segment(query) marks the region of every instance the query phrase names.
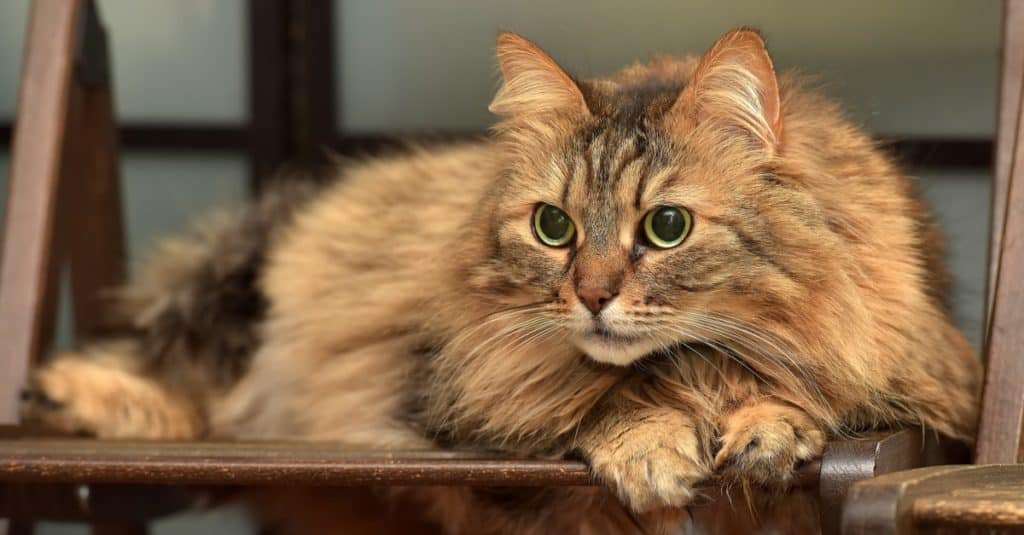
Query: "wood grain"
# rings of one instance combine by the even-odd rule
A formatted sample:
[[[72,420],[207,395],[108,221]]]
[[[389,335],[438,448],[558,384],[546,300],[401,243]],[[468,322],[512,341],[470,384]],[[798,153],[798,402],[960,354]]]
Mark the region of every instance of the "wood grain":
[[[105,292],[124,281],[126,269],[117,132],[114,116],[112,89],[109,76],[107,38],[93,1],[89,1],[83,14],[84,42],[92,46],[82,46],[77,55],[77,73],[91,73],[87,79],[77,78],[73,88],[75,99],[74,122],[70,125],[73,154],[64,169],[63,190],[58,212],[64,223],[60,230],[65,236],[70,257],[76,341],[101,332]]]
[[[178,485],[225,488],[258,485],[341,486],[416,485],[519,486],[577,486],[594,484],[585,465],[579,461],[518,459],[487,453],[439,451],[375,452],[346,450],[341,444],[298,442],[175,442],[105,441],[52,437],[20,438],[24,432],[15,428],[0,428],[0,481],[17,490],[21,485],[112,484],[143,485],[132,489],[133,497],[145,496],[150,488]],[[915,430],[905,430],[856,440],[831,441],[822,460],[800,466],[796,484],[809,489],[817,487],[823,508],[830,510],[821,514],[823,534],[839,532],[839,509],[848,488],[853,482],[894,470],[909,468],[932,462],[964,462],[966,450]],[[53,511],[41,510],[39,514],[52,517]]]
[[[842,532],[847,535],[860,535],[913,534],[944,527],[955,532],[1014,528],[1015,532],[1024,528],[1024,465],[1008,465],[986,465],[938,466],[895,473],[860,482],[854,485],[847,500],[842,521]]]
[[[1023,453],[1021,447],[1024,413],[1024,360],[1020,352],[1024,345],[1024,281],[1021,276],[1024,272],[1024,175],[1024,121],[1017,121],[1012,155],[1013,159],[1006,186],[1006,201],[996,276],[994,285],[992,310],[989,324],[986,354],[987,367],[984,386],[976,462],[981,464],[1021,462]],[[1024,31],[1024,19],[1006,28],[1008,32]],[[1010,3],[1007,8],[1021,9],[1015,3]],[[1019,91],[1018,99],[1024,94]],[[1018,102],[1017,110],[1022,110]]]
[[[932,434],[913,429],[907,429],[886,435],[852,440],[833,441],[828,444],[822,457],[819,487],[821,525],[823,535],[838,533],[845,499],[851,486],[855,483],[888,473],[942,463],[961,463],[968,460],[969,453],[964,445],[939,438]]]
[[[288,158],[289,101],[288,84],[289,75],[287,62],[289,13],[287,3],[280,0],[248,0],[249,54],[249,82],[250,104],[247,137],[250,185],[254,190],[258,189],[261,180],[277,171]]]
[[[994,160],[990,231],[987,315],[991,314],[998,268],[999,253],[1003,234],[1007,192],[1017,135],[1022,83],[1024,83],[1024,0],[1004,0],[1002,45],[1001,50],[1001,68],[998,103],[997,127]]]
[[[433,451],[411,452],[381,452],[347,451],[335,445],[294,442],[213,442],[193,443],[36,439],[0,442],[0,481],[10,482],[179,484],[188,485],[226,485],[292,484],[353,486],[383,484],[404,485],[448,484],[497,486],[592,485],[587,467],[581,462],[513,459],[470,453]]]
[[[55,250],[56,209],[63,157],[66,149],[71,80],[74,64],[75,22],[82,6],[82,0],[36,0],[31,9],[18,103],[18,110],[32,110],[21,113],[14,136],[11,169],[0,271],[0,364],[0,422],[13,422],[17,417],[18,396],[31,361],[45,351],[51,335],[56,289],[56,269],[60,262]]]

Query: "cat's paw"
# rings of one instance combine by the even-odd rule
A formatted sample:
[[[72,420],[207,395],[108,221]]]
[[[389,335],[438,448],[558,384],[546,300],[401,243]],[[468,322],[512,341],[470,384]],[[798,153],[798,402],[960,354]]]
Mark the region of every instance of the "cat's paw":
[[[825,434],[805,412],[794,407],[773,402],[764,402],[743,407],[727,415],[722,423],[719,449],[715,457],[715,468],[723,477],[749,481],[763,486],[778,487],[788,486],[792,481],[796,464],[813,459],[820,455],[825,445]]]
[[[103,362],[75,355],[67,355],[34,372],[28,385],[21,395],[21,416],[23,421],[34,423],[65,433],[82,434],[106,438],[182,439],[197,437],[200,429],[200,420],[188,404],[170,395],[155,382],[121,369],[105,366]]]
[[[687,504],[694,496],[694,485],[708,476],[709,471],[700,454],[700,444],[692,423],[684,415],[666,411],[643,415],[639,418],[621,422],[607,430],[602,438],[584,452],[596,477],[612,489],[624,504],[638,513],[662,507],[675,507]]]

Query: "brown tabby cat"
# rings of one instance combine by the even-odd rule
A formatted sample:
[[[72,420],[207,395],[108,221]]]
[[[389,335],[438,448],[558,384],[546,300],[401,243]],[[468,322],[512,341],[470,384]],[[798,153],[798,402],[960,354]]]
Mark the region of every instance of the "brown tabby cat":
[[[547,490],[534,495],[455,489],[396,490],[391,497],[416,501],[450,532],[654,532],[675,529],[699,482],[714,477],[755,486],[785,487],[798,463],[819,455],[827,437],[877,427],[918,424],[958,439],[971,440],[980,365],[947,313],[945,274],[936,230],[910,182],[864,133],[842,118],[836,106],[776,73],[759,34],[741,29],[725,35],[701,59],[657,59],[600,80],[577,80],[536,46],[513,33],[497,40],[504,83],[490,109],[502,118],[489,140],[354,165],[323,191],[279,190],[248,210],[220,215],[187,237],[169,242],[117,300],[117,318],[134,332],[60,357],[38,371],[26,396],[26,415],[63,429],[111,437],[182,438],[213,436],[331,440],[363,448],[478,447],[535,456],[580,455],[626,508],[619,508],[600,489]]]

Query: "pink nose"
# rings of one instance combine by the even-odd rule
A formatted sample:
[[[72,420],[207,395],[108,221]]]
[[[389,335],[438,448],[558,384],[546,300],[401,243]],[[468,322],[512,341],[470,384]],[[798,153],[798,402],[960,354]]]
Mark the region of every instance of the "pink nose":
[[[596,316],[617,294],[602,286],[586,286],[577,288],[577,294],[581,302]]]

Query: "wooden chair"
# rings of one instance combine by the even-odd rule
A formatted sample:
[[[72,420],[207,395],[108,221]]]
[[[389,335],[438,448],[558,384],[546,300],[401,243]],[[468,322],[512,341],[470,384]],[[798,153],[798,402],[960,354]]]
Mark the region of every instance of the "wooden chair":
[[[1024,435],[1024,324],[1024,180],[1024,23],[1024,0],[1008,0],[1004,5],[1004,21],[1002,75],[993,204],[990,303],[986,350],[986,375],[974,465],[938,466],[892,473],[855,484],[847,499],[842,519],[842,532],[852,534],[886,534],[930,532],[943,529],[953,532],[1024,531],[1024,463]]]
[[[226,488],[254,485],[348,486],[367,485],[422,485],[548,486],[593,484],[584,465],[580,462],[515,459],[447,452],[343,452],[328,444],[290,443],[150,443],[45,437],[16,425],[18,395],[31,365],[47,352],[53,330],[58,273],[68,263],[71,271],[76,336],[85,336],[100,327],[97,291],[123,280],[123,253],[116,138],[105,36],[92,0],[34,0],[29,24],[13,148],[13,161],[0,270],[0,425],[0,492],[0,518],[13,518],[10,532],[24,532],[28,522],[43,519],[80,520],[96,524],[95,532],[145,532],[144,522],[190,504],[183,486]],[[911,429],[855,440],[829,442],[822,458],[801,468],[798,483],[819,496],[822,532],[838,533],[842,502],[853,483],[905,469],[967,460],[965,449]],[[999,305],[997,325],[1006,325],[1007,306]]]

